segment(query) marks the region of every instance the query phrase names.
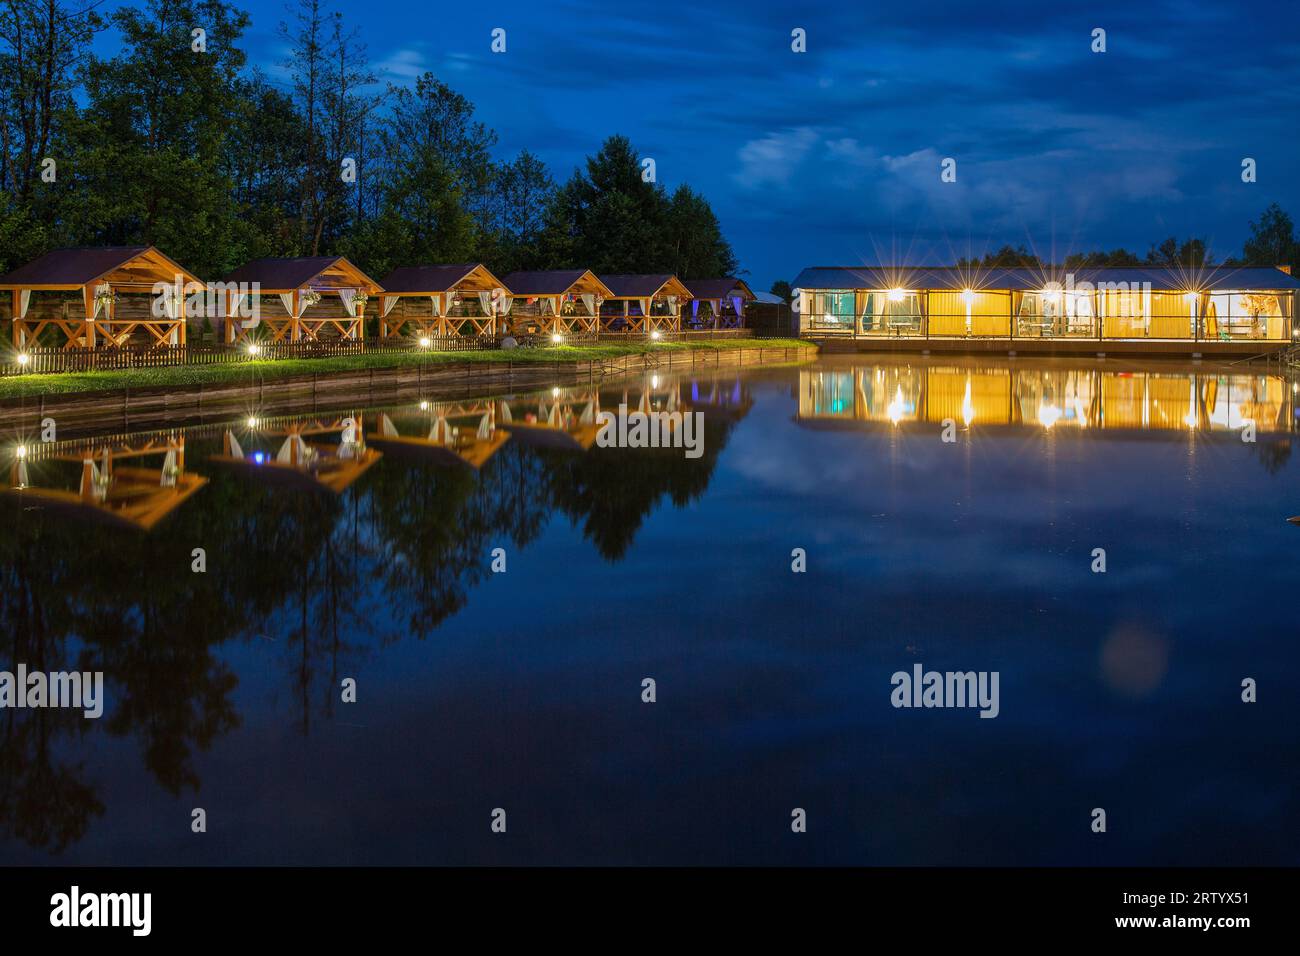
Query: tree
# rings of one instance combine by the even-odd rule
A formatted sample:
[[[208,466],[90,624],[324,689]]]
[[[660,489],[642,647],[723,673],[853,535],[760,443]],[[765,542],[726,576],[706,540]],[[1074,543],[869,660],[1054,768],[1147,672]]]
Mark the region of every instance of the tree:
[[[0,190],[22,205],[30,202],[39,179],[42,161],[50,154],[59,117],[73,105],[77,68],[88,55],[93,37],[103,26],[103,19],[92,9],[99,4],[86,0],[75,6],[52,0],[9,0],[0,9]]]
[[[576,170],[563,189],[557,191],[547,217],[546,256],[551,267],[584,267],[600,273],[653,272],[671,271],[673,254],[666,232],[669,204],[662,187],[644,179],[640,160],[627,137],[615,135],[607,138],[598,152],[587,159],[585,170]]]
[[[776,280],[769,289],[770,294],[777,296],[783,300],[788,304],[792,303],[793,293],[791,283],[785,280]]]
[[[683,184],[674,192],[668,212],[666,229],[671,245],[672,257],[669,262],[669,271],[685,278],[710,278],[730,276],[738,272],[738,263],[731,247],[723,235],[717,219],[706,199]]]
[[[1158,245],[1152,245],[1146,256],[1146,263],[1171,268],[1185,267],[1194,268],[1201,268],[1213,265],[1213,256],[1209,253],[1203,240],[1192,238],[1180,244],[1175,237],[1169,237]]]
[[[548,170],[539,158],[525,148],[512,162],[500,165],[495,172],[498,217],[494,254],[489,257],[503,274],[511,271],[541,268],[544,264],[542,238],[546,228],[548,208],[556,193],[556,186]]]
[[[1275,201],[1250,226],[1250,236],[1244,244],[1244,264],[1258,266],[1272,266],[1288,264],[1294,267],[1300,265],[1293,223],[1289,216]]]
[[[237,221],[232,185],[224,163],[231,121],[238,110],[238,75],[245,57],[236,45],[248,22],[247,15],[216,0],[147,0],[142,7],[119,7],[111,19],[121,38],[120,52],[110,60],[92,60],[83,71],[87,107],[65,123],[72,157],[68,175],[74,188],[61,191],[62,238],[77,244],[135,243],[160,245],[174,258],[206,276],[229,266],[228,251],[236,241]],[[192,50],[194,24],[204,24],[206,49]]]

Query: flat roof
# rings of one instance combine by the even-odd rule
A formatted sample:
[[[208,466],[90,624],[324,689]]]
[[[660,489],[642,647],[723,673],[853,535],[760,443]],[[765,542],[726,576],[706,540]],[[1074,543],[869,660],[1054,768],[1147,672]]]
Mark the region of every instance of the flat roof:
[[[1223,266],[1200,268],[1155,267],[1147,266],[1067,269],[1063,267],[1024,268],[907,267],[861,266],[857,267],[808,267],[799,273],[792,285],[801,289],[883,289],[894,288],[940,290],[980,289],[1026,291],[1042,290],[1049,282],[1057,282],[1067,288],[1067,276],[1073,276],[1073,284],[1088,283],[1097,286],[1106,283],[1148,284],[1153,291],[1267,290],[1271,291],[1300,289],[1300,280],[1276,268]]]

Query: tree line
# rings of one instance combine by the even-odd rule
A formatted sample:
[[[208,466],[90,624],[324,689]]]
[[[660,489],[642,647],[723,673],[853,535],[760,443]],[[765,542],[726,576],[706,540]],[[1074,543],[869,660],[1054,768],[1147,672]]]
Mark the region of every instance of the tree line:
[[[289,50],[282,84],[247,62],[239,43],[250,22],[246,13],[217,0],[146,0],[101,16],[97,0],[7,0],[0,8],[0,273],[59,246],[153,244],[203,278],[219,278],[247,260],[265,256],[345,255],[376,279],[398,265],[483,261],[499,275],[520,269],[591,268],[598,272],[671,272],[687,278],[734,275],[739,265],[707,200],[684,183],[671,192],[643,173],[641,160],[628,138],[612,135],[563,183],[528,149],[506,160],[496,157],[497,134],[476,118],[473,103],[428,72],[409,86],[379,85],[358,31],[324,0],[291,0],[278,32]],[[91,42],[107,29],[120,40],[111,58],[94,54]]]

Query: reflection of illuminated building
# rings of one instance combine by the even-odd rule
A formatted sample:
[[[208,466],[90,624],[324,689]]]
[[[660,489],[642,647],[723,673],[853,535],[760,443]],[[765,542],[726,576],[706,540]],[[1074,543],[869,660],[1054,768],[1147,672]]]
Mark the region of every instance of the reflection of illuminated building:
[[[207,483],[207,478],[185,472],[185,438],[177,436],[76,444],[62,443],[21,446],[15,451],[5,495],[14,497],[25,507],[36,505],[148,531]],[[159,458],[157,467],[121,464],[129,460]]]
[[[423,402],[417,410],[405,411],[389,410],[378,415],[378,430],[367,435],[367,442],[390,453],[426,454],[434,458],[480,468],[511,436],[496,425],[496,402],[492,400],[459,402]]]
[[[854,422],[891,424],[961,422],[973,427],[1015,426],[1059,429],[1232,430],[1252,421],[1259,433],[1290,431],[1292,393],[1281,377],[1258,374],[1165,370],[1133,372],[1088,368],[887,365],[800,370],[798,419],[810,422]]]
[[[370,468],[382,455],[364,444],[362,415],[358,414],[336,419],[280,419],[273,422],[250,420],[242,443],[230,427],[223,432],[223,453],[211,456],[210,461],[274,482],[341,493]],[[337,443],[320,439],[339,434]],[[268,439],[276,449],[272,452],[265,445]]]
[[[557,388],[551,393],[545,393],[536,399],[522,398],[500,399],[497,420],[501,427],[510,431],[517,440],[536,445],[574,450],[587,450],[594,444],[600,428],[597,419],[600,409],[599,393],[594,389],[575,389],[561,390]]]

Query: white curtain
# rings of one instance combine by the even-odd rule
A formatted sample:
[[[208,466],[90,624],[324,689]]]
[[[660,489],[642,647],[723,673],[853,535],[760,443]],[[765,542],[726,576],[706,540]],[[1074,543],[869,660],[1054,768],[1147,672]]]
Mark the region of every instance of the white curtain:
[[[347,315],[355,317],[354,304],[357,290],[353,289],[339,289],[338,293],[345,311]]]
[[[244,456],[242,449],[232,431],[227,430],[225,436],[228,447],[228,452],[231,457],[242,460]]]
[[[390,438],[398,437],[398,433],[391,419],[387,414],[380,413],[380,431],[383,436]]]
[[[93,317],[97,317],[102,307],[100,296],[108,294],[111,290],[109,285],[105,284],[99,286],[94,289]]]
[[[595,295],[590,293],[581,294],[582,301],[589,314],[595,314]]]
[[[19,297],[19,319],[24,319],[27,315],[30,303],[31,294],[31,290],[21,290]]]
[[[580,424],[584,426],[590,426],[594,421],[594,403],[590,401],[586,403],[579,419]]]
[[[177,468],[177,453],[175,449],[169,449],[166,454],[164,460],[161,473],[160,484],[163,487],[175,487],[177,480],[176,476],[172,472]]]
[[[644,298],[640,300],[640,302],[643,315],[648,317],[650,313],[652,299],[648,298]]]
[[[236,291],[233,295],[228,298],[229,308],[228,318],[233,319],[238,316],[244,296],[243,292]]]
[[[508,295],[503,295],[501,298],[501,303],[500,307],[502,316],[510,314],[513,302],[513,298]]]
[[[294,307],[295,293],[281,293],[280,298],[288,314],[293,317],[297,317]]]
[[[437,316],[441,316],[442,314],[440,296],[435,294],[430,296],[432,307],[432,315]]]
[[[482,417],[477,428],[476,437],[480,440],[488,440],[491,436],[492,430],[491,417],[490,413],[485,413]]]
[[[480,291],[477,293],[482,313],[485,315],[492,315],[491,302],[491,296],[489,291]]]
[[[382,317],[386,317],[392,311],[398,300],[397,296],[384,297],[382,309]]]
[[[505,402],[502,402],[502,418],[503,422],[508,424],[513,421],[509,404]]]
[[[739,317],[743,316],[743,299],[739,296],[735,296],[731,298],[736,315]]]
[[[674,315],[678,314],[679,304],[678,306],[679,301],[678,296],[671,295],[667,297],[667,299],[669,305],[670,313]]]
[[[448,421],[443,416],[439,416],[435,421],[429,435],[429,441],[444,444],[450,444],[453,437],[453,431]]]

